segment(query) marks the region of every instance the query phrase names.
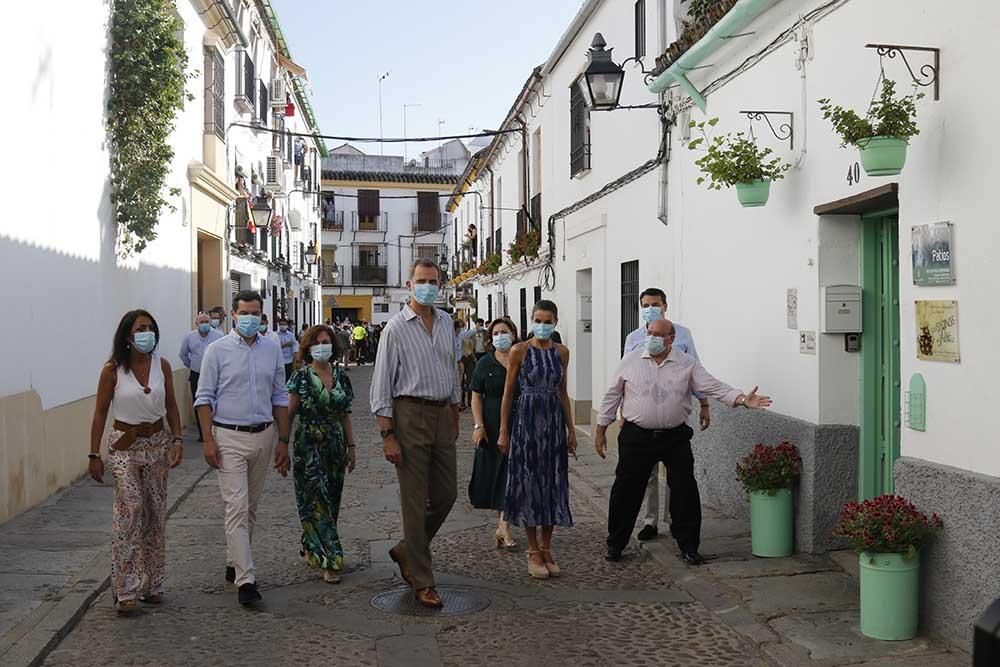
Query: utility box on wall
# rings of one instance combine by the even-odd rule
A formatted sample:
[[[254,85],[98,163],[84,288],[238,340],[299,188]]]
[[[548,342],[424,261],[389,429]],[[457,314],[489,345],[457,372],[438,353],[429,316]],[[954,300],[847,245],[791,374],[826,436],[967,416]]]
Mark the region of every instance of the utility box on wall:
[[[823,313],[822,333],[862,333],[862,291],[860,286],[852,285],[829,285],[823,287]]]

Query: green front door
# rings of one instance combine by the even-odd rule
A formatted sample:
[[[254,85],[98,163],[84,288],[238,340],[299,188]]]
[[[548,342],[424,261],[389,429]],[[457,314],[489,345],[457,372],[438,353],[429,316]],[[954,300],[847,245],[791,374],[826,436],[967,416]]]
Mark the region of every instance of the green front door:
[[[859,467],[859,495],[862,500],[894,491],[893,464],[899,456],[900,426],[899,285],[898,214],[894,211],[862,217],[861,259],[863,329],[861,351],[861,447]]]

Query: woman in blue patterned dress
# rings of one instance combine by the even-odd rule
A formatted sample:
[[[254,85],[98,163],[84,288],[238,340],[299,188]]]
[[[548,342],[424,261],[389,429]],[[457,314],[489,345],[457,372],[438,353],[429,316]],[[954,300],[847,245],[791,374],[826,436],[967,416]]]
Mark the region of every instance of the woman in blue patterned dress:
[[[569,359],[569,349],[550,340],[558,320],[557,306],[549,300],[541,300],[533,307],[532,315],[534,336],[531,340],[515,345],[510,352],[507,377],[501,411],[501,424],[498,445],[505,454],[509,451],[507,484],[504,505],[504,518],[511,524],[525,527],[528,541],[528,574],[536,578],[559,576],[560,570],[550,553],[554,526],[572,527],[568,495],[568,455],[576,452],[576,440],[566,386],[566,370]]]
[[[331,327],[318,324],[306,331],[302,338],[299,355],[303,365],[289,380],[289,420],[299,417],[294,440],[293,459],[293,473],[296,498],[302,530],[300,553],[311,567],[320,569],[327,583],[339,583],[343,562],[343,551],[337,526],[345,474],[355,468],[355,449],[350,414],[353,391],[348,377],[342,370],[331,365],[331,360],[337,358],[340,346]]]

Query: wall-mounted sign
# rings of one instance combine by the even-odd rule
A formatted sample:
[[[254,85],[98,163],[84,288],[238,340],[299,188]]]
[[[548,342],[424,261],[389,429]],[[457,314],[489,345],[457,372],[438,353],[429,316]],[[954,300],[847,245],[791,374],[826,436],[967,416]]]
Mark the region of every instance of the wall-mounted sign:
[[[816,331],[799,331],[800,341],[800,354],[816,355],[817,351],[816,344]]]
[[[957,301],[945,300],[915,301],[915,310],[917,345],[917,355],[919,359],[937,361],[960,362]]]
[[[912,227],[912,248],[913,284],[919,286],[953,285],[955,281],[952,266],[952,235],[953,227],[950,222],[940,222]]]
[[[794,330],[798,329],[797,314],[797,288],[788,288],[786,292],[786,325],[788,329]]]

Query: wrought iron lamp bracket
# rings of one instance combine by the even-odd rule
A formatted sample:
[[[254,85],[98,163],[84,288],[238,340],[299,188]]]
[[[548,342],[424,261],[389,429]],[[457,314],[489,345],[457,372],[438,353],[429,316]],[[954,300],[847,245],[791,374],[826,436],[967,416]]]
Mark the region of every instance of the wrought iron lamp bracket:
[[[933,96],[935,101],[939,100],[940,72],[940,48],[907,45],[885,44],[866,44],[866,48],[875,49],[880,57],[893,59],[898,55],[906,67],[914,84],[922,87],[933,86]],[[929,63],[920,67],[919,71],[920,77],[915,73],[906,56],[906,51],[917,52],[927,52],[933,54],[933,64]]]
[[[644,85],[649,86],[656,77],[653,71],[649,70],[646,70],[645,66],[640,57],[629,57],[618,66],[624,71],[625,66],[631,62],[637,63],[644,77]]]
[[[774,137],[780,141],[788,140],[790,150],[794,150],[794,131],[793,127],[794,115],[792,112],[749,110],[741,110],[739,113],[747,115],[750,127],[750,135],[753,136],[753,125],[755,121],[764,120]],[[771,120],[770,116],[787,116],[787,122],[781,122],[776,128]]]

